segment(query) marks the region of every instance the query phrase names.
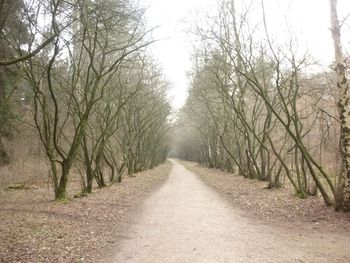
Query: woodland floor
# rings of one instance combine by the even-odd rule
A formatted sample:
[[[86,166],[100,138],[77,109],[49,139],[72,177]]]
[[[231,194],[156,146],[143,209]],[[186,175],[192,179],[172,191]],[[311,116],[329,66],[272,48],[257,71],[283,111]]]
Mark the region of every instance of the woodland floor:
[[[118,253],[107,262],[146,263],[184,263],[243,262],[247,263],[264,262],[318,262],[350,262],[350,233],[347,228],[340,232],[333,231],[334,225],[327,227],[318,225],[317,221],[313,222],[303,221],[303,228],[289,223],[299,221],[287,216],[283,222],[278,224],[266,219],[266,213],[273,217],[274,203],[281,202],[288,206],[284,213],[292,213],[291,203],[295,210],[298,206],[293,201],[289,201],[289,195],[281,195],[275,192],[269,195],[277,195],[271,199],[277,198],[275,202],[269,201],[272,207],[268,209],[260,198],[266,197],[260,184],[255,184],[249,187],[247,182],[238,179],[234,181],[228,179],[231,175],[224,179],[214,170],[207,170],[190,163],[185,165],[196,169],[196,173],[191,172],[176,161],[173,161],[173,167],[166,183],[146,200],[139,218],[132,225],[127,232],[117,251]],[[242,199],[249,200],[250,205],[242,209],[245,204],[236,197],[231,204],[201,180],[211,177],[215,182],[222,181],[217,185],[226,184],[235,184],[234,188],[224,189],[235,191],[237,196],[244,194]],[[205,171],[211,175],[206,177],[202,176]],[[275,212],[277,217],[282,212]],[[317,203],[308,203],[312,206]],[[259,199],[256,203],[253,199]],[[243,193],[242,188],[246,189]]]
[[[67,203],[56,203],[52,201],[52,191],[44,184],[29,185],[28,190],[0,190],[0,262],[153,262],[303,262],[350,262],[350,214],[335,213],[333,208],[327,208],[320,197],[299,199],[286,189],[265,189],[266,183],[247,179],[214,169],[208,169],[189,162],[169,162],[152,170],[144,172],[106,189],[95,189],[95,193],[87,197],[73,200]],[[78,193],[79,181],[71,182],[72,193]]]
[[[94,189],[94,193],[84,198],[74,199],[66,203],[58,203],[53,201],[52,190],[48,188],[48,183],[28,185],[29,189],[19,190],[0,190],[0,262],[36,262],[94,262],[103,258],[118,245],[118,241],[123,234],[124,229],[137,214],[138,206],[148,194],[161,186],[166,181],[171,165],[169,161],[155,169],[136,174],[136,177],[127,177],[120,183],[104,189]],[[70,185],[71,194],[79,193],[80,181],[72,181]]]
[[[311,229],[317,231],[347,232],[350,236],[350,213],[335,212],[333,207],[327,207],[320,195],[304,199],[298,198],[293,193],[292,189],[284,188],[266,189],[267,182],[247,179],[233,174],[216,169],[211,169],[201,166],[197,163],[180,161],[186,168],[195,173],[209,186],[213,188],[218,192],[235,207],[241,209],[248,217],[260,220],[264,223],[277,225],[293,229],[297,228],[304,229]]]

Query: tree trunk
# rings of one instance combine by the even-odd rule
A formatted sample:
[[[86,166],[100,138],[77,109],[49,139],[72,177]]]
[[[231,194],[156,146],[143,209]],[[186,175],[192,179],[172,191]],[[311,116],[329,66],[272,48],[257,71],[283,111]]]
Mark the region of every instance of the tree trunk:
[[[335,206],[336,210],[346,211],[350,211],[350,125],[349,82],[346,76],[346,68],[345,61],[342,49],[340,27],[337,12],[337,0],[330,0],[331,22],[331,29],[335,53],[335,57],[338,95],[339,95],[337,105],[338,110],[341,123],[340,148],[342,158],[343,170],[339,177],[339,182],[337,192],[335,196]]]
[[[85,187],[84,192],[88,193],[92,193],[93,178],[94,178],[92,170],[90,167],[91,166],[86,166],[87,170],[86,171],[87,180],[86,185],[86,189]]]
[[[55,199],[63,201],[67,199],[67,195],[66,190],[68,180],[68,176],[70,169],[71,165],[69,161],[67,159],[63,161],[62,164],[61,169],[62,167],[62,172],[60,180],[58,187],[58,189],[56,189],[55,195]]]
[[[91,162],[88,150],[86,134],[84,134],[82,142],[82,146],[84,153],[84,163],[86,171],[86,183],[84,191],[86,193],[92,193],[92,189],[93,181],[94,177],[91,165]]]

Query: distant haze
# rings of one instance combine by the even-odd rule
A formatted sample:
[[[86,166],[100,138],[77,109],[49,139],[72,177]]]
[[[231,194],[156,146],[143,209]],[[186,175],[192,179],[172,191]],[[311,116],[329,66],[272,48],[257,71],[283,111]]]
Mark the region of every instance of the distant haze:
[[[146,15],[149,27],[156,27],[153,36],[159,41],[151,47],[151,50],[163,69],[167,79],[171,82],[173,87],[170,92],[173,107],[177,109],[181,107],[185,101],[189,83],[185,73],[192,67],[191,58],[192,47],[191,38],[191,34],[188,32],[194,24],[207,15],[214,15],[218,1],[214,0],[140,0],[141,4],[147,8]],[[321,68],[327,67],[331,62],[334,56],[331,35],[329,29],[330,25],[329,10],[329,0],[265,0],[265,7],[268,26],[271,34],[278,37],[285,36],[284,32],[289,29],[296,36],[298,43],[298,50],[302,53],[308,52],[316,61],[320,62]],[[350,14],[350,0],[339,0],[339,19],[341,20]],[[350,45],[350,33],[349,22],[342,31],[345,44]],[[260,0],[252,1],[257,4],[254,12],[259,12]],[[238,6],[241,2],[247,5],[248,1],[241,0],[236,2]]]

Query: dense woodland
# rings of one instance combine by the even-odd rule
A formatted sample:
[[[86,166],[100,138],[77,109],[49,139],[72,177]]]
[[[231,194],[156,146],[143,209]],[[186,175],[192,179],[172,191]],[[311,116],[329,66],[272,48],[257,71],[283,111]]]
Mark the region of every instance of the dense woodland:
[[[31,0],[0,0],[0,154],[1,176],[12,176],[10,166],[16,163],[33,160],[23,158],[24,153],[31,156],[35,150],[39,161],[44,163],[57,200],[67,199],[67,183],[73,173],[82,179],[82,194],[91,193],[95,182],[100,188],[121,181],[123,174],[131,175],[142,170],[150,169],[165,161],[169,154],[178,158],[198,162],[209,167],[222,169],[252,179],[267,181],[267,188],[277,188],[290,185],[300,199],[319,194],[327,205],[334,205],[337,210],[350,211],[350,138],[349,69],[341,40],[341,27],[348,21],[341,21],[337,15],[337,0],[330,0],[331,28],[330,37],[334,43],[335,62],[324,72],[313,70],[313,64],[305,53],[300,56],[296,39],[291,36],[284,45],[275,41],[267,26],[263,1],[256,1],[255,8],[235,5],[235,1],[222,0],[218,5],[219,13],[207,19],[208,27],[193,30],[199,41],[194,51],[191,84],[187,100],[174,121],[167,91],[170,85],[146,48],[154,42],[144,20],[144,10],[131,0]],[[257,9],[261,18],[258,24],[252,24],[250,17],[256,15]],[[27,144],[27,151],[12,150],[22,144]],[[29,173],[37,173],[34,167]]]

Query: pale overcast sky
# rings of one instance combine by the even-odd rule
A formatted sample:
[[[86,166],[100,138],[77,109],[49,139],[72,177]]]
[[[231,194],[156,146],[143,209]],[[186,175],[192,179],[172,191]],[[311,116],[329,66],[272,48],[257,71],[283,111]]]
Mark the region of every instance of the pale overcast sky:
[[[215,9],[217,0],[140,0],[141,4],[148,7],[146,14],[149,27],[157,27],[154,32],[154,38],[159,39],[157,43],[152,46],[151,51],[160,64],[164,71],[166,78],[172,83],[173,87],[170,93],[172,100],[173,106],[177,108],[181,107],[185,101],[189,82],[185,73],[191,69],[191,54],[192,50],[191,36],[186,32],[198,17],[202,17],[206,14],[215,13]],[[268,21],[269,30],[277,35],[281,29],[286,30],[286,16],[298,40],[301,52],[308,50],[309,54],[326,66],[333,60],[333,52],[332,41],[329,29],[330,25],[329,10],[329,0],[265,0],[266,14]],[[341,19],[350,14],[350,0],[338,0],[339,18]],[[344,34],[344,47],[350,50],[350,36]],[[350,17],[343,31],[350,32]],[[236,2],[245,1],[240,0]]]

